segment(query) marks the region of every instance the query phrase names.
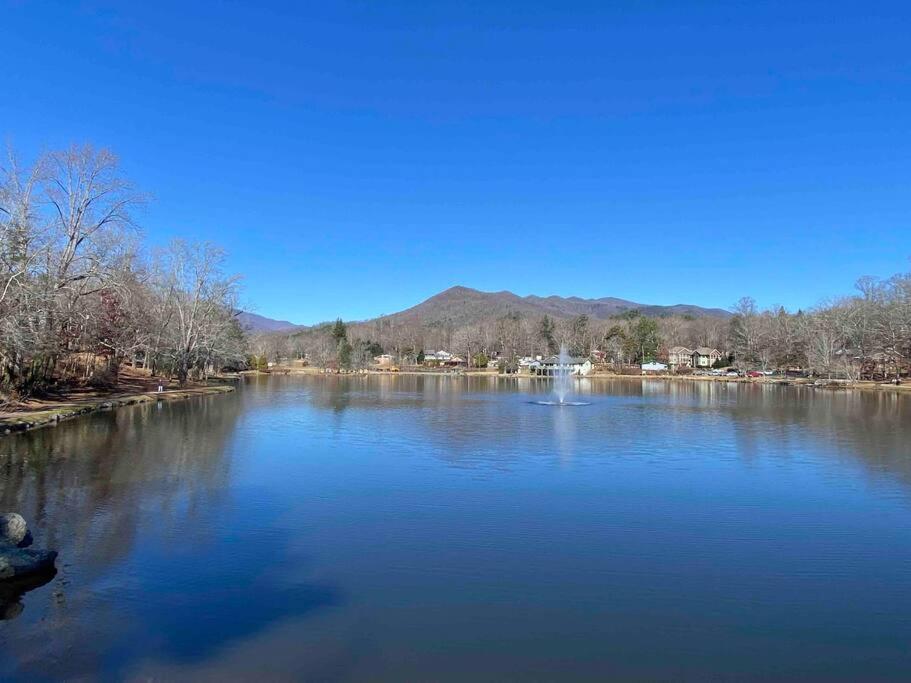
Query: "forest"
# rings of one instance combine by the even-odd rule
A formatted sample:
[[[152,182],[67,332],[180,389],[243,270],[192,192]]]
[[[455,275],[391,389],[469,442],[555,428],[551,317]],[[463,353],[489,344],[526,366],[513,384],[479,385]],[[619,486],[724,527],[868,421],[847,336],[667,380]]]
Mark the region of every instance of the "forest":
[[[32,164],[23,165],[11,151],[0,174],[0,401],[9,402],[77,383],[101,386],[115,384],[119,367],[125,363],[147,372],[176,377],[181,383],[245,361],[246,339],[235,317],[239,278],[224,272],[224,254],[217,246],[176,240],[159,249],[145,248],[136,218],[149,199],[126,178],[114,153],[84,145],[46,152]]]
[[[675,315],[647,316],[634,309],[600,321],[585,315],[561,318],[546,316],[534,317],[515,312],[459,325],[446,318],[400,321],[393,315],[366,322],[326,323],[288,333],[260,334],[251,340],[254,357],[272,361],[298,358],[320,367],[331,365],[340,369],[367,369],[379,353],[387,353],[403,364],[418,363],[423,352],[442,349],[457,354],[477,366],[495,357],[508,369],[521,357],[553,354],[564,345],[572,355],[597,358],[601,363],[618,368],[655,360],[667,360],[668,350],[674,346],[715,348],[726,355],[726,362],[744,369],[783,370],[796,367],[816,375],[849,379],[883,379],[907,375],[911,366],[911,273],[900,273],[886,279],[863,277],[856,284],[854,294],[824,302],[808,310],[787,311],[782,305],[760,309],[752,298],[744,297],[733,304],[729,315]]]

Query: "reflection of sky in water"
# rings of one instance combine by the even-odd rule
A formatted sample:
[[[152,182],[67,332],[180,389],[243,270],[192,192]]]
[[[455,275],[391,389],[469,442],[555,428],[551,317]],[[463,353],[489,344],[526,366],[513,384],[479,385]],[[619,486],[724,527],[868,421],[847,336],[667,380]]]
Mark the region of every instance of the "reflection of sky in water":
[[[48,584],[16,598],[11,620],[0,622],[0,680],[77,677],[220,680],[253,676],[266,662],[276,678],[334,680],[405,680],[478,678],[685,679],[798,676],[804,680],[902,678],[907,669],[911,603],[908,487],[911,482],[911,397],[723,383],[583,379],[574,383],[574,395],[592,404],[574,408],[531,405],[552,395],[547,380],[393,376],[257,379],[233,396],[118,410],[0,441],[0,508],[20,511],[33,523],[38,543],[60,549],[59,573]]]

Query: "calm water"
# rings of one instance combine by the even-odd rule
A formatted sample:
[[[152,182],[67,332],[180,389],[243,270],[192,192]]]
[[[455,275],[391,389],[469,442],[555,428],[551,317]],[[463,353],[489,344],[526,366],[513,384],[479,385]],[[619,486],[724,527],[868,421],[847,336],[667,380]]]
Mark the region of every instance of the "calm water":
[[[256,680],[767,680],[907,680],[911,674],[911,397],[734,384],[601,381],[579,387],[590,406],[553,409],[529,403],[544,397],[545,385],[429,377],[279,378],[250,381],[235,394],[166,405],[127,408],[0,440],[0,510],[19,510],[30,520],[39,544],[60,549],[59,572],[51,582],[20,597],[6,595],[8,620],[0,622],[0,680],[87,679],[234,680],[265,671]]]

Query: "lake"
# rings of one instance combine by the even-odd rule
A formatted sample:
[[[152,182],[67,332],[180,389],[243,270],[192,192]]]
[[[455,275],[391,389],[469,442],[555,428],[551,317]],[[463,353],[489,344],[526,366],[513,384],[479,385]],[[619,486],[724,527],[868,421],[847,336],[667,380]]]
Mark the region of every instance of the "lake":
[[[59,549],[58,573],[50,582],[0,606],[0,679],[233,680],[553,680],[907,680],[911,669],[911,396],[751,384],[624,379],[579,381],[575,389],[590,405],[569,408],[534,405],[550,390],[546,381],[431,377],[289,377],[248,379],[234,394],[100,412],[52,428],[0,438],[0,511],[21,511],[41,545]]]

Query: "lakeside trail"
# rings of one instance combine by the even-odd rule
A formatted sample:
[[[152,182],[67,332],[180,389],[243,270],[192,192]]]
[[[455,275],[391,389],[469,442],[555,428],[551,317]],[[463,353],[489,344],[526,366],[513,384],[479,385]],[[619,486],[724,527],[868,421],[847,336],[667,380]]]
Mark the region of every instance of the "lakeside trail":
[[[74,389],[56,396],[28,400],[14,407],[0,410],[0,436],[57,424],[68,419],[98,411],[114,409],[121,406],[155,402],[184,400],[197,396],[227,393],[236,390],[233,385],[222,381],[218,383],[193,383],[180,387],[163,380],[165,391],[157,392],[159,379],[122,373],[116,387],[109,390],[93,388]]]

